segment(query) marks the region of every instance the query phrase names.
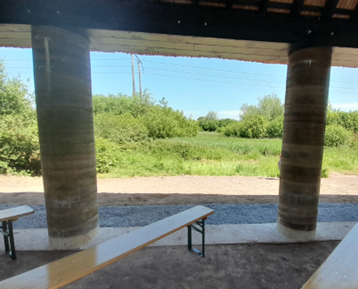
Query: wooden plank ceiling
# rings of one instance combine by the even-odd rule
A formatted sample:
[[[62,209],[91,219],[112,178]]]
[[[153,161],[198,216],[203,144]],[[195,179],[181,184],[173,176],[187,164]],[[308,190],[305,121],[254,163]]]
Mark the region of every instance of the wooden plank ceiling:
[[[31,47],[30,25],[42,25],[67,26],[86,29],[90,38],[92,51],[134,53],[152,55],[202,57],[209,57],[269,63],[286,63],[291,44],[305,46],[333,46],[333,59],[331,63],[335,66],[358,67],[358,0],[187,0],[146,0],[120,1],[108,0],[102,1],[82,0],[72,1],[67,0],[55,1],[47,7],[46,1],[2,0],[0,11],[7,11],[0,18],[0,46],[21,47]],[[81,6],[69,6],[87,3],[87,8],[79,13],[77,9]]]

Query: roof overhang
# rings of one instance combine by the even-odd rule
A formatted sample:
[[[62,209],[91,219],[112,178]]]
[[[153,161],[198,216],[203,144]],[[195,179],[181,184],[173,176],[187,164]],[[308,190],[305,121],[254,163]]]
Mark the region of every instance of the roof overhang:
[[[327,0],[325,6],[315,6],[321,0],[259,0],[210,0],[209,2],[192,0],[121,0],[55,0],[51,1],[45,0],[2,0],[0,4],[0,46],[15,47],[31,47],[31,25],[40,25],[82,29],[88,32],[92,51],[121,52],[154,55],[202,57],[210,57],[269,63],[287,63],[290,44],[302,46],[333,46],[332,66],[358,67],[358,25],[355,7],[356,3],[349,6],[349,0]],[[317,1],[310,7],[315,9],[317,17],[303,16],[302,5],[308,1]],[[234,9],[236,2],[258,3],[258,10]],[[270,6],[289,5],[291,13],[269,13]],[[345,10],[340,6],[342,1],[347,1]],[[349,14],[332,14],[340,12]],[[333,15],[342,15],[338,18]],[[226,3],[223,8],[221,3]],[[278,11],[285,10],[274,8]]]

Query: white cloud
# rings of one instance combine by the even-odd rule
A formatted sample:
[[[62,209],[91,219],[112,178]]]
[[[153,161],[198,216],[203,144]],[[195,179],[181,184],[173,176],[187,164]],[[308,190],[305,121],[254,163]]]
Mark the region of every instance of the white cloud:
[[[332,107],[336,109],[339,109],[345,111],[354,110],[358,110],[358,102],[354,102],[354,103],[335,104],[332,104]]]
[[[229,110],[227,111],[218,111],[218,116],[220,119],[223,118],[230,118],[238,120],[239,118],[239,116],[241,112],[240,110]]]

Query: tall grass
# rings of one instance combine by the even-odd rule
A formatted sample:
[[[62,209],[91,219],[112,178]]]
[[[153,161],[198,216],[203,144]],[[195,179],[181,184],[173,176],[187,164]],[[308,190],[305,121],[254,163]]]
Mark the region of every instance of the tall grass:
[[[171,176],[184,174],[189,175],[230,176],[234,175],[276,177],[280,175],[277,164],[281,150],[282,144],[282,139],[254,139],[228,138],[215,133],[208,133],[202,132],[196,137],[187,137],[157,140],[150,143],[141,145],[134,149],[125,150],[121,149],[115,152],[118,160],[116,164],[109,173],[101,174],[100,177],[122,177],[145,176]],[[323,163],[324,176],[328,176],[328,172],[336,172],[358,174],[358,147],[341,147],[339,148],[325,148]]]
[[[277,164],[281,148],[281,140],[253,140],[234,138],[228,138],[215,133],[201,133],[196,137],[188,137],[157,140],[145,145],[143,145],[134,150],[117,150],[116,155],[118,162],[109,173],[101,174],[100,177],[121,177],[144,176],[170,176],[186,174],[191,175],[210,175],[229,176],[233,175],[256,176],[269,176],[273,177],[279,175]]]

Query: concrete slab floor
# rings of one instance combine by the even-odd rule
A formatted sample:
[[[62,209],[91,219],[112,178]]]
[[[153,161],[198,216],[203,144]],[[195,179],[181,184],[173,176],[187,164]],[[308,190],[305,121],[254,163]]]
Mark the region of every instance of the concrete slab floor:
[[[206,225],[206,244],[230,244],[253,243],[295,243],[296,241],[289,239],[282,235],[277,231],[275,222],[270,224],[236,224]],[[15,237],[16,249],[19,251],[32,251],[53,250],[49,245],[49,241],[47,229],[15,229]],[[342,240],[357,222],[330,222],[324,223],[319,222],[317,225],[316,241]],[[71,248],[74,249],[86,249],[97,245],[106,241],[134,230],[140,227],[126,227],[120,228],[107,227],[100,228],[98,236],[86,245],[80,248]],[[187,229],[184,228],[154,243],[150,246],[166,246],[187,245]],[[193,244],[201,244],[201,235],[193,232]]]
[[[204,259],[186,249],[187,233],[186,228],[175,233],[155,243],[151,246],[134,253],[94,273],[67,286],[66,288],[164,288],[237,288],[272,289],[287,288],[292,289],[301,287],[328,256],[355,224],[355,222],[342,222],[338,223],[318,223],[316,241],[307,243],[296,243],[279,234],[276,229],[276,224],[208,225],[206,231],[207,255]],[[67,251],[53,251],[48,244],[47,229],[27,229],[25,230],[15,230],[15,238],[18,260],[12,261],[6,253],[0,254],[0,280],[14,276],[48,263],[76,252],[75,250]],[[94,246],[107,240],[136,229],[136,226],[126,228],[101,228],[98,237],[88,244],[86,248]],[[200,234],[194,234],[194,244],[201,244]]]
[[[186,288],[208,289],[213,288],[278,289],[299,289],[334,249],[340,241],[323,241],[319,242],[288,244],[259,244],[207,245],[207,256],[202,258],[192,252],[188,252],[186,246],[147,247],[132,254],[123,259],[109,265],[65,287],[69,289],[74,288],[113,288],[130,289],[163,288],[167,289]],[[0,255],[1,268],[0,273],[0,281],[73,253],[75,251],[19,251],[17,260],[13,261],[5,254]]]

